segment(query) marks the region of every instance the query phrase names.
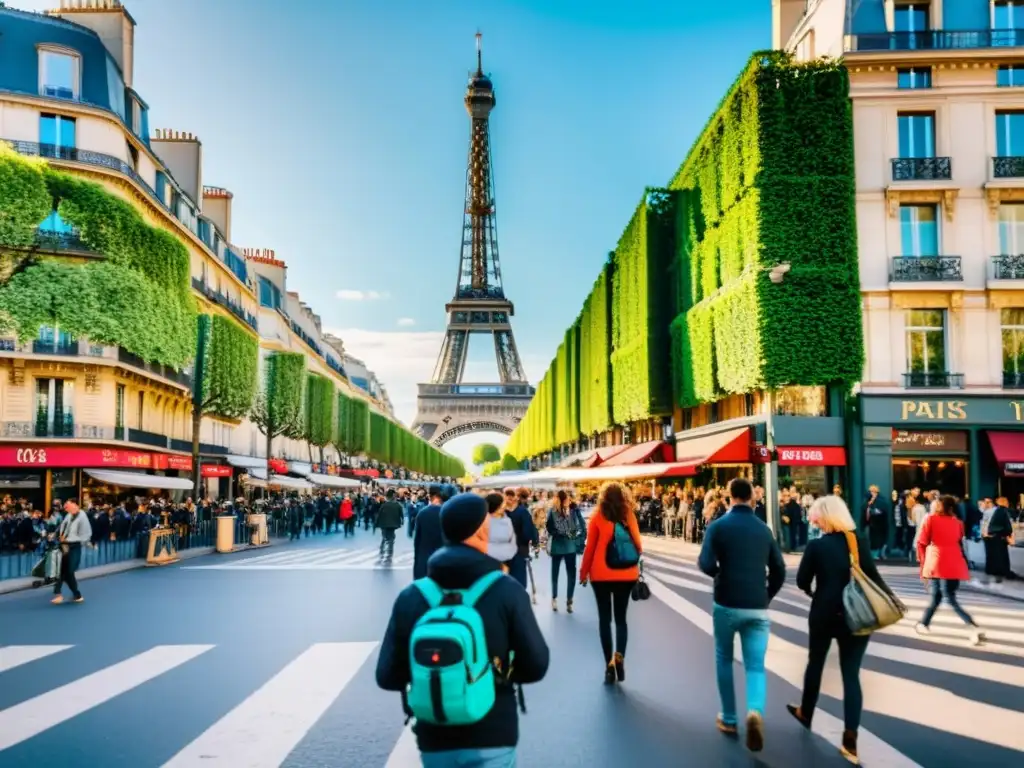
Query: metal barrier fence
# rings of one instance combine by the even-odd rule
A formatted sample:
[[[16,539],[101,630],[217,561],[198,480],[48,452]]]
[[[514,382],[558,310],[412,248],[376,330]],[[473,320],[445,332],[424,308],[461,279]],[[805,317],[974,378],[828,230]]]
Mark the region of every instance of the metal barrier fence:
[[[148,531],[125,539],[99,541],[93,546],[83,546],[79,570],[145,558],[147,554],[149,537]],[[29,552],[0,552],[0,581],[31,577],[33,569],[41,558],[43,551],[41,547]],[[215,521],[202,521],[186,533],[177,537],[176,546],[179,551],[213,547],[215,542]],[[249,544],[251,531],[243,518],[238,518],[235,523],[235,546]],[[287,537],[287,526],[284,521],[271,519],[268,523],[268,533],[271,538]]]

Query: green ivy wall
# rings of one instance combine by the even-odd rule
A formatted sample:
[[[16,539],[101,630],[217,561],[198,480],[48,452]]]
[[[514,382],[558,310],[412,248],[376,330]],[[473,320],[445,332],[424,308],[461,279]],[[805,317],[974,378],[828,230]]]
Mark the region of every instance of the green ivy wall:
[[[258,386],[258,341],[253,335],[243,330],[239,324],[221,315],[212,315],[210,319],[210,332],[207,340],[206,367],[203,383],[203,411],[231,419],[240,419],[247,415],[252,407]]]
[[[755,54],[722,103],[669,186],[677,192],[675,286],[677,314],[671,325],[673,389],[677,403],[685,406],[711,401],[726,395],[789,385],[819,385],[859,381],[863,364],[855,211],[853,145],[847,73],[837,62],[794,63],[786,53]],[[784,261],[792,266],[781,284],[770,283],[769,270]]]

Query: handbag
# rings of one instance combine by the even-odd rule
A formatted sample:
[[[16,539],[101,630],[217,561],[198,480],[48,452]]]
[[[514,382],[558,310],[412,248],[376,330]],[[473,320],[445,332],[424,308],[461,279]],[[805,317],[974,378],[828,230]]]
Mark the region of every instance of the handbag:
[[[644,601],[649,599],[651,595],[650,589],[643,577],[643,573],[642,560],[640,566],[640,574],[638,579],[634,584],[631,590],[631,599],[634,601]]]
[[[896,623],[905,616],[907,609],[898,598],[890,594],[868,577],[860,567],[857,539],[852,531],[845,532],[850,554],[850,580],[843,592],[843,605],[846,624],[853,635],[867,635]]]
[[[925,558],[922,565],[921,576],[924,579],[930,579],[934,578],[938,567],[939,553],[939,548],[934,544],[929,544],[926,549]]]

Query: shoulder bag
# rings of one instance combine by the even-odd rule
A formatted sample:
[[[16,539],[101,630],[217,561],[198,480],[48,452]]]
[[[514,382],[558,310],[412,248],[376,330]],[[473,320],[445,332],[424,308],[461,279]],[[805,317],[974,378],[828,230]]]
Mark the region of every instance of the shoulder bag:
[[[650,598],[651,594],[650,589],[643,576],[643,562],[641,558],[639,562],[639,578],[634,584],[631,591],[631,597],[633,601],[644,601]]]
[[[858,546],[856,535],[848,530],[845,534],[847,540],[850,558],[850,579],[843,592],[843,603],[845,620],[853,635],[867,635],[896,623],[905,616],[907,609],[899,600],[869,578],[860,567]]]

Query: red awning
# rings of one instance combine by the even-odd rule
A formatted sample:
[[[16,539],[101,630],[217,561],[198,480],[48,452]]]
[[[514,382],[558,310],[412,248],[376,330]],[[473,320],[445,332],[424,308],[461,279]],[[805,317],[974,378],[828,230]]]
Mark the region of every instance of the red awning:
[[[669,462],[672,458],[670,446],[662,441],[658,440],[627,446],[626,449],[607,459],[603,462],[602,466],[622,466],[652,462]]]
[[[599,448],[581,464],[582,467],[589,468],[598,466],[631,447],[628,445],[617,445]]]
[[[778,464],[784,466],[846,466],[846,461],[845,447],[829,446],[779,446],[777,450]]]
[[[997,462],[1000,466],[1024,463],[1024,433],[1013,433],[988,431],[987,434],[992,450]]]
[[[742,427],[711,435],[680,441],[676,447],[676,462],[694,466],[709,464],[751,463],[751,436],[749,427]]]

